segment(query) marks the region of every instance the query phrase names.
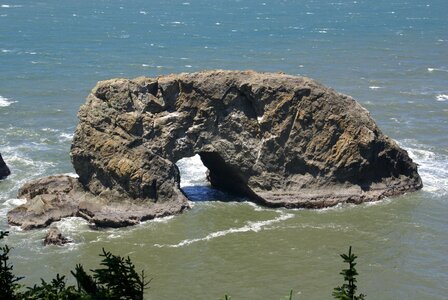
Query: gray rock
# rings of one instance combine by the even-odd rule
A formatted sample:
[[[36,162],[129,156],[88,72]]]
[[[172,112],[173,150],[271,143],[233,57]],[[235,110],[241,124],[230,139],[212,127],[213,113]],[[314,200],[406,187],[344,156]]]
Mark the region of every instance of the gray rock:
[[[70,242],[71,241],[62,235],[62,234],[57,227],[51,227],[47,233],[43,243],[45,244],[43,245],[56,245],[61,246],[65,244]]]
[[[174,214],[178,213],[188,207],[188,202],[170,201],[159,203],[131,201],[125,198],[119,199],[117,194],[112,197],[107,191],[100,195],[96,195],[85,191],[77,178],[64,175],[51,176],[32,181],[27,183],[19,190],[18,197],[27,199],[26,203],[15,208],[8,212],[7,216],[9,224],[20,226],[27,230],[37,228],[45,227],[65,217],[79,216],[84,218],[96,226],[101,227],[120,227],[134,225],[142,221]]]
[[[51,176],[39,179],[27,183],[19,189],[18,197],[29,200],[26,203],[9,211],[7,215],[9,224],[18,225],[25,229],[29,229],[45,227],[56,221],[60,220],[61,218],[75,216],[78,210],[78,204],[80,200],[85,194],[81,186],[76,179],[68,176]]]
[[[107,189],[128,197],[158,203],[184,197],[179,189],[179,172],[174,163],[181,158],[199,154],[204,164],[209,170],[209,180],[213,186],[239,193],[267,206],[303,207],[314,208],[329,206],[342,202],[360,203],[419,189],[422,185],[416,166],[404,150],[381,132],[366,110],[350,97],[339,93],[308,78],[281,74],[231,71],[209,71],[189,74],[168,75],[157,78],[115,79],[98,83],[79,112],[80,121],[75,134],[71,152],[73,164],[83,186],[94,194],[100,194]]]
[[[11,174],[10,170],[4,161],[0,153],[0,180],[3,179],[4,179]]]
[[[260,204],[271,207],[306,208],[320,208],[346,202],[357,203],[371,201],[420,189],[422,185],[416,166],[405,151],[381,132],[366,110],[350,97],[339,93],[308,78],[275,73],[242,72],[217,70],[186,74],[174,74],[156,78],[116,79],[99,82],[81,107],[78,116],[80,120],[75,133],[71,150],[72,163],[79,177],[71,190],[58,198],[70,199],[71,205],[77,206],[77,214],[100,226],[128,226],[145,219],[178,213],[190,206],[179,185],[180,177],[176,162],[180,159],[198,154],[209,171],[208,178],[213,186],[245,196]],[[32,199],[55,193],[41,193],[37,187]],[[28,219],[28,215],[20,216],[23,225]],[[10,213],[10,222],[19,223]]]

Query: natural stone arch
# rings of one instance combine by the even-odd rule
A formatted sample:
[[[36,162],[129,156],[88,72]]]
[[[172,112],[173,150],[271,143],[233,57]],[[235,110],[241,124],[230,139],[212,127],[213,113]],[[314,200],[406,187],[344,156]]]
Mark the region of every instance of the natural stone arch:
[[[418,188],[421,184],[416,168],[405,152],[379,130],[367,111],[351,98],[327,88],[308,78],[269,73],[217,71],[170,75],[157,78],[117,79],[100,82],[93,90],[79,112],[80,119],[72,149],[73,163],[83,185],[96,194],[104,193],[105,188],[139,199],[167,200],[183,196],[178,190],[179,176],[174,163],[181,158],[199,154],[209,171],[212,185],[227,189],[233,189],[259,202],[272,206],[305,207],[322,207],[346,201],[358,202],[372,200]]]
[[[259,73],[251,71],[206,71],[189,74],[175,74],[156,78],[116,79],[99,82],[89,95],[79,111],[79,121],[73,141],[71,152],[73,165],[79,177],[77,186],[72,179],[66,180],[69,192],[61,192],[71,203],[79,201],[77,213],[101,226],[120,226],[133,224],[141,220],[179,212],[188,207],[188,202],[179,185],[179,171],[175,162],[182,158],[199,154],[210,173],[209,178],[213,186],[245,195],[254,201],[270,207],[319,208],[345,202],[360,203],[419,189],[422,185],[416,166],[404,150],[381,132],[366,110],[350,97],[336,92],[308,78],[275,73]],[[29,198],[38,193],[29,185],[24,193]],[[19,217],[9,214],[10,223],[19,223]]]

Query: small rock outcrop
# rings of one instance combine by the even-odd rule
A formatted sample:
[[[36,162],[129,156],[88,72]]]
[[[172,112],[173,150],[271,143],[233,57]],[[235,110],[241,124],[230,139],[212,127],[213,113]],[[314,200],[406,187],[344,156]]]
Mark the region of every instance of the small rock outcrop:
[[[45,227],[56,221],[66,217],[80,216],[99,227],[121,227],[138,224],[138,222],[177,213],[188,207],[188,203],[173,201],[169,201],[162,203],[156,203],[140,201],[130,201],[130,199],[124,198],[120,199],[118,194],[111,202],[111,196],[104,195],[98,196],[86,191],[77,178],[65,175],[59,175],[46,177],[26,183],[18,192],[18,197],[27,199],[26,203],[15,208],[8,212],[8,224],[20,226],[25,230]]]
[[[308,78],[275,73],[259,73],[251,71],[217,71],[162,76],[157,78],[115,79],[99,82],[79,111],[79,121],[71,148],[72,162],[79,179],[65,179],[73,182],[71,190],[56,195],[64,201],[69,196],[71,202],[78,205],[78,213],[100,226],[128,225],[156,216],[177,213],[188,207],[188,200],[179,187],[180,177],[176,162],[180,159],[198,154],[209,171],[208,178],[213,186],[245,196],[260,204],[271,207],[306,208],[321,208],[346,202],[357,203],[375,200],[419,189],[423,186],[415,165],[404,150],[381,132],[366,110],[350,97],[339,93]],[[40,185],[27,199],[55,196]],[[159,213],[144,213],[155,210]]]
[[[65,244],[70,242],[70,240],[63,236],[59,229],[56,227],[51,227],[47,233],[43,243],[45,244],[43,245],[56,245],[61,246]]]
[[[11,174],[10,170],[4,161],[0,153],[0,180],[4,179]]]

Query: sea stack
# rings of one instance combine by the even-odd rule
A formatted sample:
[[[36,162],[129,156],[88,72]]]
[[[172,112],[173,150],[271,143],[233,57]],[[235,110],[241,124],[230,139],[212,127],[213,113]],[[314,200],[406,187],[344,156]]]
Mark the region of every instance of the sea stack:
[[[59,229],[56,227],[50,227],[50,228],[47,233],[44,240],[44,245],[56,245],[61,246],[71,241],[63,236]]]
[[[309,78],[276,73],[260,73],[252,71],[230,71],[217,70],[193,73],[174,74],[155,78],[115,79],[99,82],[88,96],[78,115],[79,121],[74,137],[71,150],[72,163],[79,177],[75,186],[77,191],[83,190],[89,196],[72,198],[79,206],[79,214],[99,226],[130,225],[142,220],[179,212],[188,207],[188,200],[180,188],[180,177],[176,162],[180,159],[198,154],[209,171],[209,179],[212,186],[244,196],[259,204],[270,207],[305,208],[320,208],[348,202],[357,203],[376,200],[421,189],[422,185],[416,166],[405,151],[379,129],[366,109],[349,96],[337,92]],[[28,194],[30,198],[38,196],[41,187]]]
[[[0,180],[3,179],[4,179],[11,174],[10,170],[4,161],[0,153]]]

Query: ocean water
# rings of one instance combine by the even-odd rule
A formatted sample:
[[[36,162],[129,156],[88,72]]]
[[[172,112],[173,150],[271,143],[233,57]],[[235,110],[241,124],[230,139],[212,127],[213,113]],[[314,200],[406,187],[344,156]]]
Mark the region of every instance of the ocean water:
[[[40,278],[51,279],[56,272],[67,275],[77,262],[96,267],[102,246],[119,255],[127,255],[153,279],[147,294],[149,299],[217,299],[228,292],[235,299],[280,299],[293,289],[294,299],[330,299],[332,289],[343,282],[338,272],[344,267],[338,254],[346,251],[351,244],[358,257],[358,288],[371,299],[448,299],[448,22],[448,2],[444,0],[338,0],[334,1],[316,0],[173,0],[145,1],[141,0],[55,1],[0,0],[0,151],[13,174],[0,183],[0,229],[12,231],[6,241],[13,249],[11,257],[16,274],[26,276],[22,283],[31,284]],[[132,228],[93,230],[82,219],[72,218],[57,222],[63,233],[74,241],[65,247],[42,247],[45,230],[24,231],[7,225],[6,212],[24,201],[15,198],[19,187],[28,180],[48,175],[74,172],[69,159],[70,144],[77,121],[76,113],[91,88],[100,80],[118,77],[152,76],[217,68],[283,72],[311,77],[355,98],[369,110],[381,129],[405,148],[418,164],[425,188],[421,191],[378,202],[356,206],[346,205],[324,210],[306,210],[266,209],[207,187],[202,163],[196,158],[178,162],[182,175],[182,186],[195,206],[180,216],[146,222]]]

